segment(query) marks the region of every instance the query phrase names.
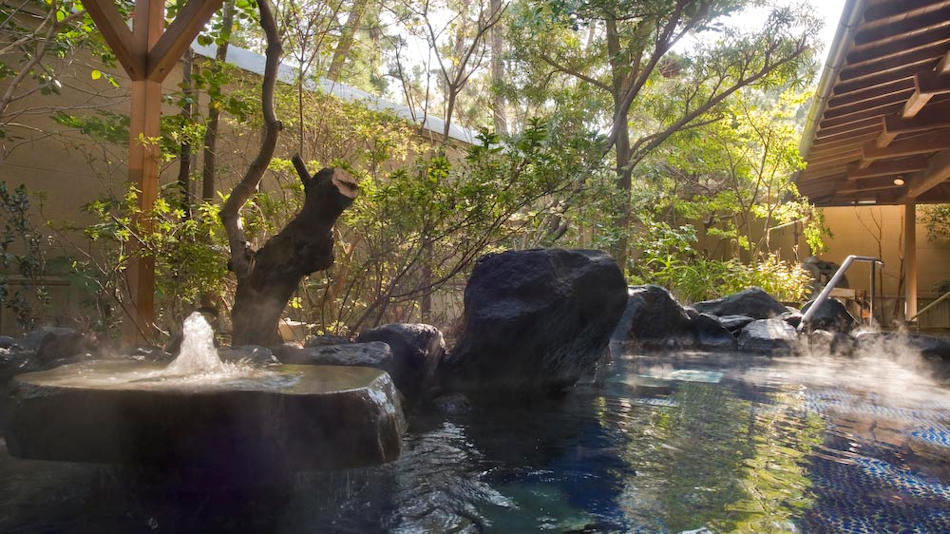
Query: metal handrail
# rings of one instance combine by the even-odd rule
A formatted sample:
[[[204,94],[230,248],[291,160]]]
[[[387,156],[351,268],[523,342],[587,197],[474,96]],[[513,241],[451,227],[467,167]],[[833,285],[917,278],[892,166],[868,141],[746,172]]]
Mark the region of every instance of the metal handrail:
[[[803,316],[796,330],[801,331],[814,315],[822,303],[827,300],[831,292],[851,265],[857,261],[871,263],[870,306],[869,322],[874,322],[873,316],[875,293],[875,276],[876,266],[880,264],[883,270],[884,262],[879,258],[867,256],[849,255],[835,273]]]
[[[905,322],[909,323],[913,323],[918,317],[936,306],[946,299],[950,297],[950,291],[948,291],[925,307],[912,317]]]

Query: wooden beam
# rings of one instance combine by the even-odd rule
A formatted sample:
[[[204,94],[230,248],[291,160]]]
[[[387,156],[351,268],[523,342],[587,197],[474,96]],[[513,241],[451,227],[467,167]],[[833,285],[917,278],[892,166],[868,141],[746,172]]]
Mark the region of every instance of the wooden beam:
[[[881,119],[884,115],[902,111],[904,105],[904,101],[896,102],[886,106],[875,108],[853,113],[849,115],[830,118],[824,118],[819,124],[819,128],[828,128],[848,124],[873,118]]]
[[[917,14],[909,14],[909,16],[898,16],[895,21],[859,31],[855,34],[854,45],[862,45],[891,38],[897,37],[903,34],[919,31],[927,27],[938,25],[942,22],[950,19],[950,3],[942,7]]]
[[[144,54],[137,53],[133,44],[133,38],[132,31],[127,27],[126,22],[118,11],[113,0],[84,0],[83,5],[119,62],[132,80],[141,79],[145,76],[146,59]]]
[[[828,104],[828,109],[862,102],[883,96],[915,89],[913,78],[907,77],[866,89],[849,93],[841,96],[835,96],[829,99]]]
[[[914,75],[922,70],[931,70],[938,63],[934,60],[933,65],[921,67],[917,65],[909,65],[900,69],[885,72],[871,76],[852,80],[836,84],[832,91],[835,96],[845,95],[854,92],[866,90],[879,86],[892,83],[907,78],[912,78]]]
[[[916,198],[934,187],[950,179],[950,150],[946,150],[933,157],[930,161],[928,167],[915,175],[909,180],[907,194],[908,198]]]
[[[863,146],[863,162],[871,162],[882,159],[891,159],[906,156],[936,152],[950,148],[950,137],[938,136],[936,137],[919,137],[905,140],[897,141],[884,148],[877,147],[875,142],[868,143]]]
[[[845,162],[861,158],[863,154],[861,147],[855,147],[854,149],[838,151],[829,154],[815,155],[808,158],[807,162],[810,167],[827,166],[828,164]]]
[[[915,88],[914,92],[907,101],[903,109],[902,114],[903,118],[911,118],[917,115],[920,111],[934,96],[942,94],[950,94],[950,76],[942,75],[935,71],[927,71],[929,72],[918,73],[914,78]]]
[[[895,135],[925,131],[941,128],[950,127],[950,106],[945,105],[941,105],[928,110],[929,111],[925,114],[911,118],[906,118],[901,114],[891,114],[884,118],[884,132]]]
[[[840,189],[836,192],[840,195],[850,195],[864,193],[875,193],[877,192],[901,189],[903,186],[894,184],[893,182],[890,183],[872,187],[862,187],[858,188],[856,187]]]
[[[917,273],[916,226],[916,203],[913,199],[905,201],[904,220],[904,251],[903,258],[905,298],[905,318],[915,317],[917,313],[917,288],[918,284]]]
[[[873,139],[877,135],[872,134],[841,140],[815,140],[808,155],[838,150],[856,148],[860,149],[864,142]]]
[[[871,22],[894,17],[905,17],[909,12],[927,8],[934,6],[939,7],[947,1],[945,0],[896,0],[892,1],[870,6],[866,9],[864,17],[866,22]]]
[[[162,89],[160,82],[144,78],[133,80],[129,134],[129,177],[139,190],[139,207],[145,215],[152,210],[158,195],[160,152],[159,145],[153,141],[161,136],[160,127]],[[134,330],[127,331],[126,337],[150,340],[154,333],[155,324],[154,303],[155,284],[154,257],[134,255],[129,268],[130,293],[136,312],[134,319]],[[164,0],[137,0],[135,5],[133,35],[133,45],[136,51],[144,56],[160,37],[164,26]],[[150,232],[151,220],[147,218],[140,220],[146,232]]]
[[[875,133],[880,131],[882,120],[879,118],[870,118],[858,122],[835,127],[821,129],[815,136],[815,140],[827,140],[831,141],[835,140],[846,139]]]
[[[897,175],[916,172],[926,169],[928,165],[928,157],[922,156],[915,157],[902,160],[890,161],[881,161],[875,162],[863,170],[857,165],[849,165],[847,169],[848,180],[862,180],[868,178]]]
[[[839,79],[843,81],[849,80],[902,67],[906,65],[931,60],[938,60],[946,54],[950,47],[945,40],[935,45],[904,51],[899,53],[845,68],[839,75]]]
[[[907,35],[900,38],[867,45],[859,47],[848,53],[847,58],[848,65],[856,65],[861,63],[885,58],[915,48],[933,45],[948,40],[948,28],[944,26],[932,28],[924,32]]]
[[[822,119],[828,119],[886,107],[895,104],[904,102],[916,90],[916,86],[913,90],[906,90],[899,92],[889,94],[848,105],[839,106],[835,108],[826,110]]]
[[[950,74],[950,52],[948,52],[935,67],[935,71],[940,75],[945,75]]]
[[[223,0],[188,0],[187,4],[178,12],[174,20],[158,41],[151,47],[148,55],[147,74],[150,80],[162,81],[181,57],[213,14],[221,5]]]

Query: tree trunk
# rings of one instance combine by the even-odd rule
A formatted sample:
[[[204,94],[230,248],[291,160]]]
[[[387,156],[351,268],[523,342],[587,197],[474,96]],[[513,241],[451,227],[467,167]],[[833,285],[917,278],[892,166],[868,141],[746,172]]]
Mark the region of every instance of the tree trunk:
[[[505,43],[503,39],[501,24],[494,24],[490,31],[491,64],[492,94],[493,121],[496,134],[507,135],[508,130],[507,125],[506,102],[505,96],[502,91],[504,80],[504,66],[503,59]],[[490,9],[492,14],[499,13],[502,8],[502,0],[490,0]]]
[[[279,234],[269,239],[257,253],[251,249],[244,233],[240,215],[241,209],[256,191],[275,151],[281,126],[275,112],[274,97],[281,54],[281,41],[274,16],[268,0],[257,0],[261,17],[260,23],[267,39],[261,97],[264,127],[259,151],[241,180],[235,186],[221,209],[220,217],[227,233],[230,252],[229,269],[236,274],[237,287],[232,314],[232,343],[236,345],[247,344],[269,345],[279,342],[277,327],[281,312],[304,276],[333,264],[333,247],[332,228],[337,218],[358,194],[358,185],[344,170],[324,169],[312,178],[299,155],[294,156],[293,163],[304,185],[305,199],[302,209]]]
[[[277,328],[281,313],[303,277],[332,265],[334,258],[332,229],[337,219],[358,194],[358,187],[351,177],[341,170],[323,169],[311,178],[299,157],[295,155],[294,162],[305,188],[305,201],[301,210],[280,233],[268,240],[251,258],[251,270],[245,277],[239,277],[232,315],[233,326],[232,345],[248,344],[269,345],[279,343]]]
[[[366,8],[367,0],[355,0],[344,27],[339,41],[335,49],[331,64],[328,70],[327,78],[335,82],[339,80],[345,62],[348,57],[362,18]]]
[[[608,52],[612,78],[611,90],[614,104],[615,127],[618,134],[615,145],[617,181],[617,187],[622,198],[615,217],[616,223],[620,230],[618,241],[613,246],[612,255],[624,271],[626,272],[629,242],[628,233],[631,216],[630,198],[632,169],[628,122],[628,111],[623,102],[627,89],[626,82],[631,66],[621,57],[622,51],[616,20],[607,17],[605,23]]]
[[[185,213],[187,218],[191,218],[191,192],[190,188],[191,182],[190,178],[192,158],[192,145],[186,141],[180,144],[179,169],[177,180],[181,195],[181,207]],[[184,98],[180,114],[186,123],[192,121],[192,110],[195,91],[192,80],[193,58],[193,51],[189,48],[183,55],[183,74],[182,85]]]
[[[206,201],[213,201],[216,189],[215,177],[216,173],[216,145],[220,114],[217,97],[213,95],[209,103],[208,120],[204,140],[202,179],[202,199]],[[224,7],[223,14],[221,43],[216,50],[215,63],[212,68],[215,75],[219,73],[226,58],[234,19],[235,5],[235,0],[228,0]]]

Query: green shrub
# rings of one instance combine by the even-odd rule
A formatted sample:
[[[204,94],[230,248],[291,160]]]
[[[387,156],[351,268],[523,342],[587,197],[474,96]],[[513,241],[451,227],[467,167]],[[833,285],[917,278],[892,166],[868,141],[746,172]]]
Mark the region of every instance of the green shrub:
[[[651,283],[667,287],[683,302],[693,302],[715,298],[737,292],[752,286],[760,287],[782,302],[800,303],[808,296],[810,276],[800,265],[785,261],[774,255],[764,256],[754,263],[746,264],[736,259],[718,260],[705,258],[695,250],[696,236],[695,230],[690,224],[674,228],[664,223],[653,223],[647,224],[647,230],[638,241],[637,245],[642,254],[630,278],[633,283]]]
[[[13,311],[20,329],[29,329],[34,325],[37,315],[48,301],[48,296],[44,288],[38,283],[45,272],[46,266],[42,246],[43,239],[30,222],[30,199],[26,186],[21,184],[10,192],[6,184],[3,180],[0,184],[0,218],[2,218],[2,234],[0,234],[0,306]],[[11,283],[11,276],[17,277],[16,284]]]

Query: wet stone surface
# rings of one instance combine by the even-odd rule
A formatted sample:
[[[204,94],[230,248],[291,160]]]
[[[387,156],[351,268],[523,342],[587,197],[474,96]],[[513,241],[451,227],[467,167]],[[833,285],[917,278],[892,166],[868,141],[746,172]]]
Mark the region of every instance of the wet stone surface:
[[[12,381],[6,437],[12,455],[34,459],[112,463],[196,469],[219,473],[344,468],[390,461],[399,456],[403,416],[393,383],[387,374],[373,368],[280,365],[227,378],[198,376],[178,377],[161,376],[162,365],[122,361],[103,361],[63,366],[49,371],[20,375]]]

